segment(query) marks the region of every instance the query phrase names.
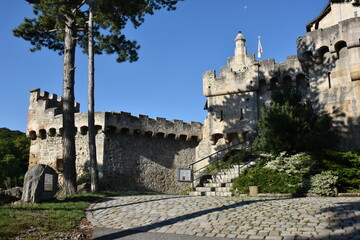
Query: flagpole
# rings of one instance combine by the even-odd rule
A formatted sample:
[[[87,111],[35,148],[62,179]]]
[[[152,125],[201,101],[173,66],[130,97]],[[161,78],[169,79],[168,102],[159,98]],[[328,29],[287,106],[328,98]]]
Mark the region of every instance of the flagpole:
[[[263,52],[261,42],[260,40],[261,36],[258,36],[258,59],[260,62],[261,58],[261,53]]]

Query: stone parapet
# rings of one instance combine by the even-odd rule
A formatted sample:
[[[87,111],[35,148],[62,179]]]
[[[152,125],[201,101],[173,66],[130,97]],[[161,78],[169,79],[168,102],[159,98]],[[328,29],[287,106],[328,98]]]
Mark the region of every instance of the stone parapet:
[[[204,72],[203,77],[203,92],[204,96],[208,97],[247,92],[259,91],[260,87],[260,81],[265,81],[267,86],[267,90],[271,90],[271,80],[276,79],[277,84],[282,84],[285,77],[290,79],[295,87],[296,81],[299,75],[304,75],[302,67],[296,56],[288,56],[286,61],[284,62],[275,63],[275,59],[269,59],[257,61],[249,57],[252,61],[240,71],[234,71],[229,65],[225,67],[221,67],[220,75],[216,75],[216,71],[212,70]]]
[[[119,134],[134,135],[162,138],[172,138],[176,140],[193,140],[200,141],[202,138],[202,124],[198,122],[194,122],[186,123],[181,120],[169,120],[157,117],[153,119],[145,115],[132,116],[129,112],[95,112],[95,127],[98,132],[115,133]],[[57,99],[57,96],[54,94],[49,97],[48,91],[40,94],[40,89],[31,90],[27,129],[27,136],[32,139],[40,138],[44,139],[48,136],[62,135],[62,99]],[[79,113],[79,104],[76,104],[75,109],[77,113],[75,115],[75,125],[77,133],[84,135],[88,132],[88,120],[87,113]]]
[[[129,113],[125,112],[107,112],[105,115],[106,129],[115,133],[120,133],[128,135],[137,135],[150,137],[163,138],[173,138],[177,140],[180,139],[189,141],[194,140],[200,141],[202,138],[202,124],[198,122],[194,122],[186,123],[181,120],[168,120],[164,118],[157,117],[154,119],[150,118],[146,115],[141,115],[133,116]]]

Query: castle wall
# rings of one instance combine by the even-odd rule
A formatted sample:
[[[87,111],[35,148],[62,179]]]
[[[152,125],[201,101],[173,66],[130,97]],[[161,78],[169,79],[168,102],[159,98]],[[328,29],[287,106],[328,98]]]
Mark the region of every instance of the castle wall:
[[[104,160],[104,176],[102,183],[105,188],[111,190],[127,190],[150,191],[172,193],[178,193],[179,191],[190,187],[189,182],[177,182],[178,168],[188,168],[190,164],[195,161],[195,148],[198,144],[197,140],[186,141],[186,139],[176,140],[172,138],[156,137],[146,136],[117,134],[107,133],[104,149],[105,153]]]
[[[155,191],[169,193],[176,193],[185,188],[189,188],[189,182],[177,182],[178,168],[188,168],[190,163],[195,161],[195,149],[202,137],[202,124],[195,122],[186,123],[180,120],[167,120],[163,118],[152,119],[145,115],[133,116],[129,113],[123,112],[95,112],[96,143],[97,157],[100,181],[103,188],[114,190],[138,190]],[[29,167],[33,166],[39,163],[46,164],[61,171],[63,151],[62,144],[62,99],[57,99],[56,95],[50,95],[46,92],[40,94],[40,89],[33,89],[30,94],[30,102],[27,129],[27,135],[31,140]],[[87,114],[77,112],[75,116],[76,138],[76,163],[78,178],[89,171],[89,159]],[[79,110],[78,103],[75,110]]]
[[[55,169],[61,170],[61,166],[58,165],[62,163],[63,155],[62,140],[61,136],[46,136],[46,138],[38,138],[34,140],[31,140],[30,152],[29,167],[31,167],[39,163],[48,165]],[[83,175],[88,172],[89,168],[89,157],[88,138],[88,134],[83,135],[79,133],[80,134],[76,134],[76,164],[77,174],[79,177]],[[101,177],[103,172],[102,168],[103,164],[103,157],[104,153],[103,149],[105,137],[104,133],[99,133],[96,135],[97,155],[97,160],[99,169],[100,177]]]
[[[340,145],[342,149],[347,150],[360,148],[360,109],[359,105],[360,101],[359,89],[360,79],[360,18],[352,18],[341,22],[335,26],[310,32],[297,40],[298,56],[303,67],[307,72],[311,88],[311,99],[316,104],[318,109],[328,112],[334,119],[335,126],[342,137]]]

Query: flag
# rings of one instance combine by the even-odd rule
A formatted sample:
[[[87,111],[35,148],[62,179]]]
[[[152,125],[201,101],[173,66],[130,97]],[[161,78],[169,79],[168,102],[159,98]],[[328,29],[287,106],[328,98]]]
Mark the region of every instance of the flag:
[[[261,53],[263,52],[262,46],[260,40],[260,36],[258,36],[258,59],[262,58],[261,57]]]

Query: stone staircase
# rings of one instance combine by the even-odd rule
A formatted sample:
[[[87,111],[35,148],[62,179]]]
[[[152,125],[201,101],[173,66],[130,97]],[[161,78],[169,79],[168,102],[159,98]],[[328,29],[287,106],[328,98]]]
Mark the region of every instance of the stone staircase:
[[[207,180],[203,187],[197,187],[196,186],[195,191],[190,192],[189,195],[194,196],[231,196],[233,195],[231,191],[233,183],[232,183],[235,178],[239,176],[239,172],[240,174],[245,168],[244,166],[240,165],[235,165],[231,167],[232,168],[222,170],[216,174],[212,175],[211,179]]]

